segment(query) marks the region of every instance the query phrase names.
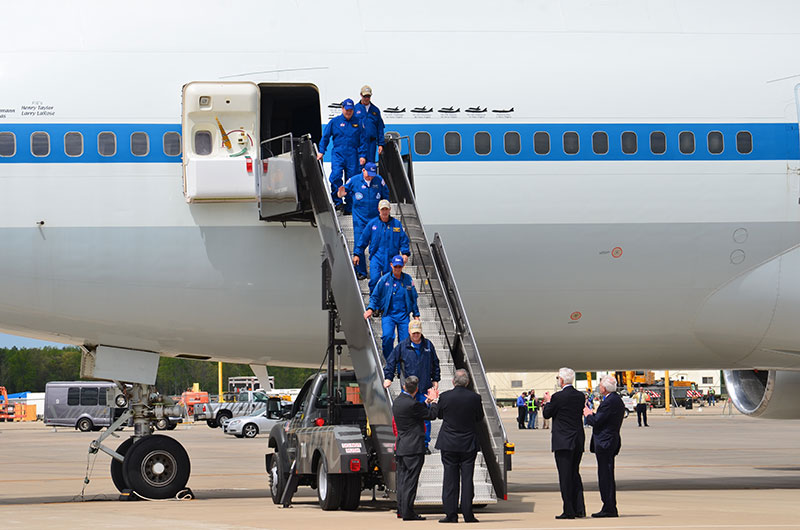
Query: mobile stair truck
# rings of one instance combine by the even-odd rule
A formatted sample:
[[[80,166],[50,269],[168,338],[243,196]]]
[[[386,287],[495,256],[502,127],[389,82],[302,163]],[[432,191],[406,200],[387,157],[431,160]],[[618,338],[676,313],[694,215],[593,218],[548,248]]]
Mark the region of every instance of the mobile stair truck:
[[[287,420],[276,425],[270,435],[266,464],[273,502],[288,506],[298,485],[316,486],[321,507],[326,510],[357,509],[362,489],[375,489],[391,497],[395,492],[394,434],[392,428],[392,400],[400,391],[397,380],[388,390],[383,387],[383,360],[375,338],[380,334],[380,318],[368,323],[363,317],[368,296],[367,280],[358,281],[352,266],[352,217],[337,217],[329,192],[329,184],[310,136],[295,138],[289,134],[263,142],[271,156],[264,158],[264,170],[256,176],[260,220],[271,222],[306,221],[317,226],[322,242],[323,309],[329,311],[328,326],[327,370],[306,382]],[[435,344],[441,365],[440,391],[450,389],[454,370],[464,368],[470,373],[470,387],[481,395],[485,416],[478,433],[480,450],[475,470],[475,505],[485,505],[507,497],[507,473],[511,467],[513,444],[509,444],[440,237],[429,241],[417,209],[413,189],[413,170],[410,152],[402,155],[400,138],[388,136],[381,159],[380,172],[393,194],[393,215],[401,220],[411,242],[412,255],[404,271],[413,277],[419,293],[419,303],[425,336]],[[440,423],[433,421],[431,447],[435,454],[426,459],[419,482],[417,504],[441,504],[443,468],[434,446]],[[346,344],[352,371],[341,371],[341,351]]]

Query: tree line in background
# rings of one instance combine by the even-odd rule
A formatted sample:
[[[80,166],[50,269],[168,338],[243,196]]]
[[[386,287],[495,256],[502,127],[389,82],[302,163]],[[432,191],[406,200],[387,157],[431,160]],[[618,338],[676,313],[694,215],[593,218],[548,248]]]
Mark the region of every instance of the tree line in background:
[[[0,386],[4,386],[9,393],[28,391],[33,392],[44,392],[47,381],[66,381],[79,380],[81,352],[78,348],[66,347],[14,348],[0,348]],[[218,366],[216,362],[212,362],[162,357],[159,364],[156,386],[161,394],[178,395],[196,383],[200,383],[200,389],[216,395],[218,387]],[[268,367],[269,375],[274,376],[276,388],[299,388],[308,376],[315,373],[315,369],[277,367]],[[227,378],[233,376],[252,376],[253,372],[248,365],[223,363],[223,384],[227,386]]]

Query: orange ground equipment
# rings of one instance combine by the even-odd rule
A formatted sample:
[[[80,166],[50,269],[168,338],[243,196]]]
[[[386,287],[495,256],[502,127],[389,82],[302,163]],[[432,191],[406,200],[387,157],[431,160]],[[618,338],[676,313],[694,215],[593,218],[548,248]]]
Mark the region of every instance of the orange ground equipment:
[[[208,392],[202,392],[186,391],[182,393],[179,404],[183,404],[186,407],[187,413],[190,418],[194,416],[194,406],[200,404],[205,404],[209,403],[209,397]]]

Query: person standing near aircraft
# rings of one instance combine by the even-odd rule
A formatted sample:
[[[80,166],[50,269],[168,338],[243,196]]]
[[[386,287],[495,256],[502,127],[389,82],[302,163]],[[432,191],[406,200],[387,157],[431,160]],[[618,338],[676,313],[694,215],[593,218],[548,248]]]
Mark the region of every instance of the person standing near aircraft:
[[[322,159],[326,151],[329,142],[333,139],[333,147],[331,159],[331,173],[329,179],[331,186],[331,194],[335,205],[339,209],[343,204],[345,212],[351,211],[349,201],[343,201],[338,195],[338,190],[349,177],[357,174],[360,170],[359,158],[364,155],[360,121],[354,118],[354,105],[352,99],[347,98],[342,103],[342,114],[329,121],[325,127],[319,146],[318,160]]]
[[[422,333],[422,324],[420,320],[411,320],[408,325],[409,336],[399,341],[386,359],[386,364],[384,368],[384,387],[389,388],[396,372],[402,370],[401,380],[413,375],[419,379],[417,399],[423,401],[428,389],[432,388],[437,391],[440,379],[440,369],[439,360],[434,346],[431,341],[424,337]],[[426,454],[430,454],[429,448],[431,427],[430,421],[426,421],[425,444]]]
[[[571,368],[564,367],[559,370],[557,378],[561,390],[553,394],[543,407],[543,418],[553,418],[551,447],[555,457],[564,511],[555,519],[570,519],[585,517],[585,509],[582,482],[579,469],[585,442],[585,436],[582,422],[585,399],[584,394],[573,387],[575,373]]]
[[[376,284],[381,276],[391,271],[390,263],[394,255],[402,254],[403,263],[407,262],[410,251],[409,247],[410,243],[400,221],[389,214],[391,205],[388,200],[382,199],[379,203],[379,216],[369,221],[363,230],[360,238],[355,244],[353,262],[357,267],[364,258],[364,249],[369,246],[370,261],[369,280],[369,292],[373,292]]]
[[[640,385],[637,392],[634,394],[633,398],[636,405],[636,409],[638,426],[642,428],[642,420],[644,420],[644,426],[649,427],[647,419],[647,411],[649,406],[650,396],[644,391]]]
[[[395,457],[397,464],[396,490],[397,494],[397,517],[409,521],[426,519],[414,512],[414,505],[420,473],[424,463],[425,454],[424,447],[424,421],[436,419],[438,412],[435,391],[430,389],[427,398],[421,402],[417,399],[419,379],[415,376],[410,376],[405,379],[402,392],[394,401],[392,408],[397,434],[395,449]],[[430,403],[430,408],[425,404]]]
[[[526,408],[527,392],[523,391],[521,395],[517,399],[518,419],[517,417],[518,425],[518,429],[524,429],[525,427]]]
[[[477,437],[478,423],[483,420],[484,414],[480,395],[468,388],[469,376],[466,370],[460,368],[454,372],[453,389],[442,393],[439,398],[438,417],[443,420],[435,447],[440,450],[444,471],[443,476],[442,501],[446,516],[438,522],[445,523],[458,523],[459,487],[461,491],[460,505],[465,522],[478,522],[473,513],[472,504],[474,493],[473,475],[478,446]]]
[[[367,162],[361,174],[353,176],[342,186],[338,190],[338,197],[348,196],[352,209],[353,233],[354,243],[358,242],[365,226],[380,213],[378,207],[379,203],[389,198],[389,190],[382,178],[377,174],[377,163]],[[359,281],[367,276],[366,260],[360,260],[355,267]]]
[[[382,312],[382,348],[384,359],[388,359],[394,347],[395,327],[397,331],[398,341],[402,341],[408,337],[409,314],[419,321],[420,314],[417,302],[418,295],[412,279],[408,274],[402,272],[404,261],[403,256],[397,255],[391,261],[392,271],[381,276],[371,294],[368,307],[364,314],[364,318],[368,319],[377,311]]]
[[[621,398],[616,392],[616,380],[613,376],[607,375],[601,379],[598,389],[600,393],[602,401],[596,412],[592,412],[591,408],[586,407],[583,413],[588,424],[594,428],[590,444],[590,451],[595,453],[598,466],[598,483],[603,505],[600,511],[591,515],[595,518],[610,517],[618,517],[616,498],[616,488],[614,472],[614,461],[620,450],[621,446],[620,431],[625,412],[625,406]]]
[[[532,388],[528,396],[527,404],[527,429],[536,429],[537,417],[537,400],[535,394],[535,392]]]
[[[362,127],[362,139],[364,155],[359,159],[362,166],[367,163],[376,161],[376,145],[378,155],[382,154],[384,143],[384,132],[385,126],[379,108],[371,103],[372,91],[371,86],[365,85],[360,90],[361,99],[359,103],[355,105],[355,115],[356,119],[360,120]]]

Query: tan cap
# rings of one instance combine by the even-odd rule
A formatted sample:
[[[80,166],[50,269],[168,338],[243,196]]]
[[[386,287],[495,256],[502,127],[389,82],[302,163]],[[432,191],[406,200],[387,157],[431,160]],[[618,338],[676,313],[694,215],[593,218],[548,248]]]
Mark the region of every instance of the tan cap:
[[[422,325],[421,321],[413,319],[411,320],[410,320],[408,328],[409,328],[409,333],[413,333],[417,332],[422,333]]]
[[[378,206],[379,210],[382,209],[386,208],[389,209],[391,208],[391,203],[387,200],[384,199],[380,201]]]
[[[372,90],[370,86],[369,85],[365,85],[363,86],[362,87],[360,93],[362,96],[365,95],[372,95]]]

